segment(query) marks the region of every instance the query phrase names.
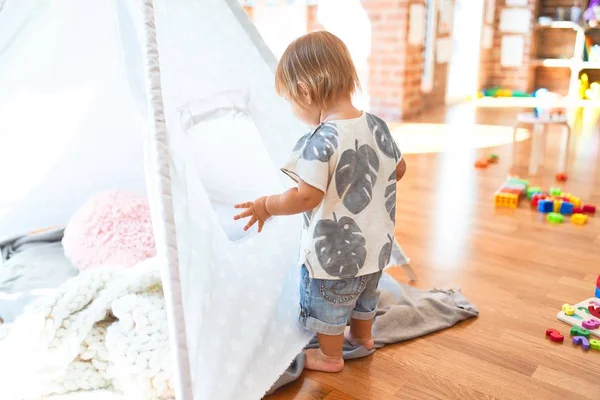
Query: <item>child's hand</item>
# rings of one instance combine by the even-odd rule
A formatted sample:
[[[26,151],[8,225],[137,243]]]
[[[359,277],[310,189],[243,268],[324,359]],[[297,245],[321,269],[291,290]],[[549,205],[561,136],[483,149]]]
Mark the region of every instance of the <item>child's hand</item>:
[[[234,217],[234,220],[238,220],[250,217],[250,221],[248,223],[244,228],[244,232],[251,228],[254,224],[258,222],[258,232],[261,232],[265,223],[271,216],[267,210],[266,205],[267,197],[262,197],[252,202],[248,202],[235,205],[235,208],[242,209],[247,209]]]

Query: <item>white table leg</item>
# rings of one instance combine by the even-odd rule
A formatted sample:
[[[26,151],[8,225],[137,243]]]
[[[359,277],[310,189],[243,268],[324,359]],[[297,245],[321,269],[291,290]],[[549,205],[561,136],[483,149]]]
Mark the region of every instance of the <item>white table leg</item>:
[[[531,137],[529,168],[529,175],[534,175],[537,173],[539,158],[539,132],[538,125],[534,125],[532,128]]]

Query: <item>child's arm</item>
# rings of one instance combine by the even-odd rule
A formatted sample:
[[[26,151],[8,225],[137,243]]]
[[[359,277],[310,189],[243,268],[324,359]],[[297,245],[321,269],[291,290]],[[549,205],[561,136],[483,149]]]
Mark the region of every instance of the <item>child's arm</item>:
[[[403,157],[398,164],[396,170],[396,181],[400,181],[405,174],[406,170],[406,163]]]
[[[311,210],[318,206],[321,202],[324,196],[323,192],[299,180],[298,187],[290,189],[282,194],[262,197],[252,202],[243,203],[235,206],[237,208],[245,208],[245,211],[234,217],[234,220],[250,217],[250,220],[244,228],[245,232],[256,223],[258,223],[258,231],[261,232],[265,222],[272,216],[281,215],[292,215]]]

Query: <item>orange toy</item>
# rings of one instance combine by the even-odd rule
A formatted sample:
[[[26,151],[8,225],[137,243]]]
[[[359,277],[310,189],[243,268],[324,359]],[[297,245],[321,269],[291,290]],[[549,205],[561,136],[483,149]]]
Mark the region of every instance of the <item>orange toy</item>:
[[[557,173],[555,177],[557,182],[563,182],[567,181],[568,177],[566,173]]]
[[[476,160],[474,165],[476,169],[477,168],[487,168],[488,164],[488,160],[484,159],[479,159],[477,160]]]

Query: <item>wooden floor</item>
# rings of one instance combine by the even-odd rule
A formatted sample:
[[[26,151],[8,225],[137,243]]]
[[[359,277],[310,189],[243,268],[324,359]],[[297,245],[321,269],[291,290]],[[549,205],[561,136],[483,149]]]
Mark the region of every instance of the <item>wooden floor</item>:
[[[420,278],[417,286],[422,288],[459,286],[468,299],[478,307],[480,316],[438,333],[380,349],[370,358],[348,362],[340,375],[306,372],[300,380],[282,389],[267,400],[300,399],[350,400],[355,399],[600,399],[600,352],[574,348],[568,340],[568,326],[555,318],[564,302],[572,304],[593,296],[596,278],[600,273],[600,214],[584,227],[567,224],[556,226],[548,224],[524,204],[515,211],[495,211],[492,205],[492,193],[503,181],[509,171],[510,145],[495,148],[454,150],[450,152],[407,156],[408,172],[399,186],[397,236]],[[564,189],[600,206],[600,136],[593,127],[578,128],[573,139],[569,178]],[[418,121],[448,123],[455,127],[456,140],[474,123],[513,125],[515,113],[507,110],[474,111],[468,107],[459,107],[452,110],[423,116]],[[548,143],[549,152],[546,167],[530,180],[544,187],[553,185],[558,144],[557,136]],[[473,169],[474,158],[491,152],[500,154],[500,163],[485,170]],[[559,345],[545,339],[546,328],[556,328],[566,334],[565,344]],[[529,140],[519,144],[519,173],[527,171]],[[400,280],[405,280],[401,270],[393,269],[389,272]]]

